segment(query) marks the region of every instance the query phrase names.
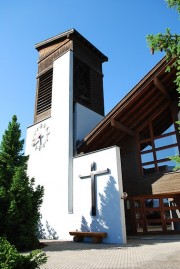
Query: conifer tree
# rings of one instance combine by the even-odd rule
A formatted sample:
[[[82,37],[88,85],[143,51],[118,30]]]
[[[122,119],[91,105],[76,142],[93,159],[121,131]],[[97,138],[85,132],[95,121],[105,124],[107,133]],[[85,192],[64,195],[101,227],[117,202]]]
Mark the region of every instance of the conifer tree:
[[[17,121],[17,117],[14,115],[11,122],[9,123],[8,128],[3,135],[0,147],[0,236],[5,236],[10,243],[15,245],[19,250],[38,248],[38,240],[36,235],[37,227],[40,216],[39,210],[42,203],[42,199],[44,194],[44,188],[39,185],[35,187],[35,179],[30,179],[27,175],[27,166],[28,156],[24,156],[23,151],[24,140],[21,140],[21,134],[20,125]]]

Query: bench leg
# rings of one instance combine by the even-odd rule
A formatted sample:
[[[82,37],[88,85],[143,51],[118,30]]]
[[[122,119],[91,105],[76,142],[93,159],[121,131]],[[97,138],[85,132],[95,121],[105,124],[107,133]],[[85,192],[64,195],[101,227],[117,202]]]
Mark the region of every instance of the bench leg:
[[[101,243],[102,242],[102,238],[98,237],[92,237],[92,242],[96,244],[97,243]]]
[[[79,236],[74,235],[76,236],[73,237],[73,241],[76,242],[82,242],[83,241],[83,237]]]

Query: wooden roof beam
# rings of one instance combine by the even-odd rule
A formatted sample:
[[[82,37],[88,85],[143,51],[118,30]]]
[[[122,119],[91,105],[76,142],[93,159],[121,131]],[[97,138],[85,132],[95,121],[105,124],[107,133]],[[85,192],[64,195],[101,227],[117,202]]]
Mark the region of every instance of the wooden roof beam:
[[[131,136],[135,136],[135,132],[130,128],[113,119],[111,121],[111,126],[121,131],[122,131]]]
[[[171,101],[171,98],[167,91],[166,87],[164,85],[158,78],[159,77],[155,77],[153,80],[154,84],[158,90],[160,90],[161,93],[170,101]]]

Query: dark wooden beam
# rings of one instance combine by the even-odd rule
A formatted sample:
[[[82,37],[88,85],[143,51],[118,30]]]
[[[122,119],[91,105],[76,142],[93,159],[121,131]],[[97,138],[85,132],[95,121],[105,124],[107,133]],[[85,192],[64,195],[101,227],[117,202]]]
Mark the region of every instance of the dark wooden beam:
[[[167,91],[166,87],[164,85],[158,78],[159,77],[155,77],[154,80],[153,78],[154,84],[159,91],[160,89],[160,91],[167,99],[171,101],[171,98]]]
[[[111,119],[111,126],[121,131],[122,131],[131,136],[135,136],[135,132],[131,129],[128,127],[127,127],[119,122],[113,119],[112,121]]]

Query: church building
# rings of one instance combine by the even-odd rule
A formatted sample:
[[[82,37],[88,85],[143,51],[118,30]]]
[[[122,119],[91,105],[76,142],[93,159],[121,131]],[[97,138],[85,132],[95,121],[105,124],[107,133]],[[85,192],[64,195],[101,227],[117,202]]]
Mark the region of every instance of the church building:
[[[102,240],[106,243],[126,243],[126,235],[132,234],[171,233],[180,233],[180,171],[173,171],[175,164],[169,157],[180,153],[180,135],[176,121],[180,119],[180,114],[178,106],[178,96],[176,91],[175,78],[176,70],[172,69],[170,73],[164,72],[168,64],[164,58],[105,116],[104,112],[103,79],[102,64],[109,59],[75,29],[71,29],[61,34],[41,42],[35,46],[39,54],[34,117],[34,123],[27,128],[26,147],[26,154],[29,155],[28,170],[29,177],[35,177],[36,183],[44,186],[45,192],[41,211],[43,225],[51,228],[52,234],[48,237],[70,240],[69,232],[75,230],[81,231],[106,232],[108,236]]]

